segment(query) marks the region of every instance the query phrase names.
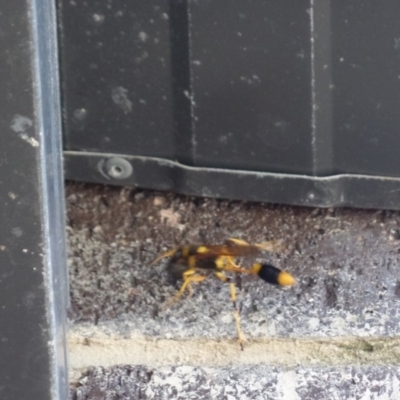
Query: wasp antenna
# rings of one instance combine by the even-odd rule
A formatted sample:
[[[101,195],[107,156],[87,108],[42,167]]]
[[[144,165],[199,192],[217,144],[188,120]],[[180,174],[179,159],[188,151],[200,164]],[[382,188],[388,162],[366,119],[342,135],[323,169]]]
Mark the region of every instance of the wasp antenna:
[[[173,256],[176,253],[177,249],[173,249],[173,250],[168,251],[164,253],[159,256],[148,265],[152,266],[155,265],[157,262],[164,258]]]
[[[256,274],[263,280],[268,283],[283,286],[291,286],[296,283],[295,279],[287,272],[283,271],[278,268],[268,264],[263,264],[257,263],[252,266],[252,272]]]

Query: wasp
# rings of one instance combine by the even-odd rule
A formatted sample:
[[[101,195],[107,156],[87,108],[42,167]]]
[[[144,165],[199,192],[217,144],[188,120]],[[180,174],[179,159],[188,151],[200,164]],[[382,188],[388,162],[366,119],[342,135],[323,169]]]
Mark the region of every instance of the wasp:
[[[230,292],[231,298],[234,308],[234,314],[240,347],[243,351],[243,346],[244,338],[240,328],[240,317],[237,310],[236,299],[236,287],[224,272],[232,272],[256,275],[267,283],[282,286],[290,286],[295,284],[295,279],[288,273],[272,265],[265,263],[255,263],[249,268],[245,268],[235,263],[235,258],[247,256],[256,255],[263,251],[273,251],[280,247],[280,241],[271,241],[258,244],[251,244],[242,240],[230,238],[227,244],[221,245],[186,245],[178,247],[162,254],[153,261],[152,265],[164,258],[170,257],[167,267],[167,271],[174,280],[183,280],[183,285],[167,305],[173,304],[182,296],[187,288],[192,293],[192,283],[198,283],[204,281],[211,273],[223,282],[230,282]]]

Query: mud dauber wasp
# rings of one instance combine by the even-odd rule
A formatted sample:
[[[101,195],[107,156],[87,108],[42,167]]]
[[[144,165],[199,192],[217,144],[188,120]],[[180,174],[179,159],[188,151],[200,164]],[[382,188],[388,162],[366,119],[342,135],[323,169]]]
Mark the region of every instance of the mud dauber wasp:
[[[162,254],[153,261],[151,266],[164,258],[171,257],[166,269],[174,280],[182,279],[183,283],[180,289],[177,293],[171,300],[168,305],[171,305],[177,301],[187,289],[192,292],[192,283],[198,283],[204,281],[210,273],[214,274],[217,278],[224,282],[230,282],[229,277],[223,272],[232,272],[256,275],[267,283],[282,286],[290,286],[295,284],[295,279],[288,273],[266,263],[254,263],[249,269],[243,268],[235,263],[235,258],[246,256],[256,255],[263,251],[275,251],[279,245],[279,241],[271,241],[258,244],[251,244],[242,240],[230,238],[225,245],[186,245],[175,248]],[[240,326],[240,318],[236,303],[236,289],[234,283],[230,283],[230,293],[234,308],[234,313],[239,343],[242,350],[244,339]]]

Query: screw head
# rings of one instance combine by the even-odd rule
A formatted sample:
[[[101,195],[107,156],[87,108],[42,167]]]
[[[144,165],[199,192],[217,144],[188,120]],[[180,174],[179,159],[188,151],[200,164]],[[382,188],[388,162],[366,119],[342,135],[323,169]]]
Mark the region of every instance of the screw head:
[[[133,168],[131,164],[125,159],[118,157],[112,157],[105,162],[104,166],[104,170],[107,175],[111,178],[120,180],[121,179],[126,179],[131,176],[133,172]]]

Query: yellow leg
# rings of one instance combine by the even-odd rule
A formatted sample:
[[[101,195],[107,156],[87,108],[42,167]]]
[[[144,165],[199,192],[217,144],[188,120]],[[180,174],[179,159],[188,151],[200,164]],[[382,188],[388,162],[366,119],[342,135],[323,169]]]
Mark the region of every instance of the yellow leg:
[[[180,289],[175,296],[172,297],[165,305],[166,309],[167,308],[171,306],[178,301],[187,288],[192,292],[191,283],[196,283],[204,281],[207,277],[202,275],[197,274],[195,270],[189,270],[187,271],[183,273],[183,277],[184,281]]]
[[[236,298],[236,289],[234,283],[230,283],[230,290],[231,298],[234,308],[234,315],[238,337],[239,344],[242,351],[244,350],[244,344],[245,338],[241,330],[240,317],[237,307]]]
[[[184,271],[183,276],[184,282],[181,287],[179,291],[175,296],[177,301],[179,299],[184,292],[187,286],[194,282],[201,282],[206,279],[206,276],[196,274],[196,270],[189,270],[185,272]]]
[[[187,297],[187,299],[190,299],[193,295],[194,292],[193,287],[191,284],[188,284],[187,287],[188,292]]]
[[[249,274],[253,273],[251,270],[242,268],[233,263],[229,265],[227,265],[225,266],[224,271],[231,271],[241,273],[245,273]]]
[[[252,273],[250,270],[242,268],[234,262],[234,258],[229,256],[225,256],[224,258],[223,256],[223,264],[221,267],[222,270],[227,271],[231,271],[241,273]]]
[[[229,279],[226,275],[221,272],[215,272],[214,275],[219,278],[222,282],[227,282]]]
[[[245,340],[244,336],[241,330],[240,321],[240,316],[237,308],[236,295],[236,290],[235,285],[234,283],[230,283],[230,294],[234,309],[234,315],[236,327],[238,335],[238,339],[240,347],[243,352],[244,348],[243,344]],[[220,272],[216,272],[213,274],[221,280],[221,281],[225,282],[229,281],[229,279],[224,273]]]

